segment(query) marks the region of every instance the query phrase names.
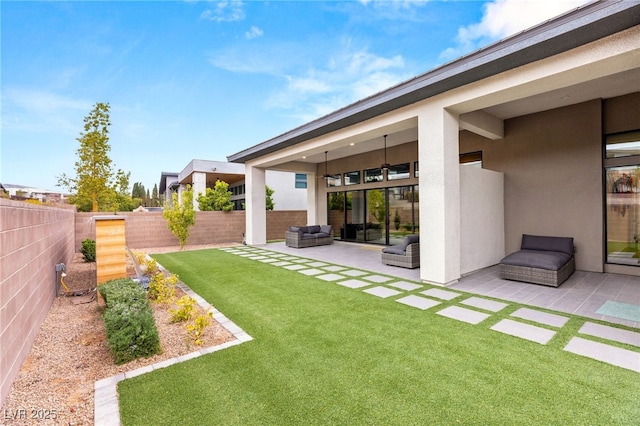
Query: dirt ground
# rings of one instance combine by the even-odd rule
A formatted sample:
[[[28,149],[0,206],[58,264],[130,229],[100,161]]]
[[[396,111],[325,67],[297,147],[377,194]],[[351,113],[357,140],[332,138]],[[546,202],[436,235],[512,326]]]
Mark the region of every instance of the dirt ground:
[[[136,360],[119,366],[114,364],[110,355],[101,314],[102,310],[95,299],[87,303],[76,303],[95,295],[96,279],[96,263],[85,263],[78,252],[67,268],[64,281],[72,293],[81,294],[85,296],[64,296],[62,287],[38,333],[29,356],[24,362],[0,411],[0,424],[13,425],[94,425],[94,382],[107,377],[188,353],[202,347],[214,346],[233,339],[232,335],[215,321],[207,328],[203,344],[196,347],[188,338],[183,324],[170,324],[168,309],[176,307],[163,307],[152,304],[161,343],[162,353],[149,358]],[[177,250],[173,248],[144,249],[150,254]],[[128,269],[129,276],[136,276],[131,263]],[[184,249],[205,248],[198,246],[189,246]],[[182,292],[178,290],[178,297],[183,296]]]

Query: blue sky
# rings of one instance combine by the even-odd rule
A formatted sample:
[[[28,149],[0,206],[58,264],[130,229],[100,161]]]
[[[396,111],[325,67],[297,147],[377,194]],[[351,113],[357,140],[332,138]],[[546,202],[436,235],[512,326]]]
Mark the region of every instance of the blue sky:
[[[0,1],[1,35],[1,101],[0,182],[57,190],[57,177],[63,173],[73,176],[79,137],[84,119],[97,101],[111,104],[110,155],[115,169],[131,172],[130,183],[139,182],[151,190],[163,171],[179,172],[193,159],[226,161],[226,157],[470,52],[586,3],[582,0],[405,1],[234,1],[45,1]]]

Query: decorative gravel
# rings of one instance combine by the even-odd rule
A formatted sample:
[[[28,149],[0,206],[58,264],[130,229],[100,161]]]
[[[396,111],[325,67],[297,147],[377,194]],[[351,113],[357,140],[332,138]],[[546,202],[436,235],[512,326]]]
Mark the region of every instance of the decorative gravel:
[[[61,296],[56,298],[34,341],[30,354],[23,364],[0,410],[0,423],[10,425],[26,424],[53,425],[94,425],[94,381],[192,352],[196,349],[217,345],[235,339],[230,333],[214,320],[206,330],[203,344],[196,347],[188,338],[183,324],[170,324],[168,310],[176,306],[164,307],[152,304],[163,353],[149,358],[136,360],[119,366],[114,364],[110,355],[101,313],[102,309],[95,300],[85,304],[72,304],[73,297]],[[81,254],[77,254],[67,268],[65,282],[73,292],[83,292],[96,287],[95,263],[84,263]],[[145,249],[149,254],[177,250],[173,248]],[[49,419],[30,419],[33,414]],[[184,294],[177,288],[178,298]]]

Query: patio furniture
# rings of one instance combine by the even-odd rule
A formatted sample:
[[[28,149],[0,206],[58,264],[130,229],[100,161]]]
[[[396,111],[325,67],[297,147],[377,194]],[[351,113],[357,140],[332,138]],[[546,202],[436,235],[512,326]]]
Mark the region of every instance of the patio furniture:
[[[511,254],[502,259],[500,263],[500,278],[557,287],[566,280],[575,270],[573,237],[559,237],[537,236],[524,234],[522,237],[521,250]]]
[[[285,233],[285,243],[287,247],[302,248],[316,246],[333,244],[332,225],[315,225],[311,226],[304,226],[300,227],[291,225]]]
[[[397,245],[386,247],[382,250],[381,257],[382,263],[387,265],[403,267],[412,269],[420,266],[420,254],[419,235],[412,234],[404,237],[403,241]]]

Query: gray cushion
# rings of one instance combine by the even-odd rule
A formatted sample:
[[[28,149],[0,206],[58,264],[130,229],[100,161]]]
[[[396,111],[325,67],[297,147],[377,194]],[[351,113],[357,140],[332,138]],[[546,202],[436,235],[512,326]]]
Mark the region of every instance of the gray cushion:
[[[419,235],[415,234],[405,236],[401,243],[396,245],[384,248],[383,251],[384,253],[399,254],[405,254],[407,245],[415,243],[419,243]]]
[[[385,253],[390,254],[405,255],[406,253],[406,248],[401,248],[400,245],[394,245],[396,246],[391,246],[383,248],[382,252]]]
[[[321,233],[330,234],[332,233],[332,225],[321,225],[320,227],[320,231]]]
[[[318,238],[327,237],[329,237],[331,234],[323,232],[319,232],[317,233],[312,235],[314,235]]]
[[[308,227],[306,226],[301,226],[303,227],[299,227],[298,231],[300,234],[309,233]]]
[[[289,226],[289,231],[294,232],[298,232],[300,228],[296,226]]]
[[[570,256],[573,255],[574,249],[573,242],[573,238],[569,237],[556,237],[538,236],[523,234],[522,240],[521,249],[526,250],[539,250],[565,253]]]
[[[301,238],[302,239],[315,239],[317,237],[317,233],[302,233]]]
[[[311,226],[307,226],[308,230],[307,232],[312,234],[320,232],[321,227],[319,226],[321,225],[313,225]]]
[[[572,256],[562,252],[538,250],[521,250],[507,256],[501,260],[501,264],[516,266],[520,266],[557,271],[568,262],[569,262]]]

